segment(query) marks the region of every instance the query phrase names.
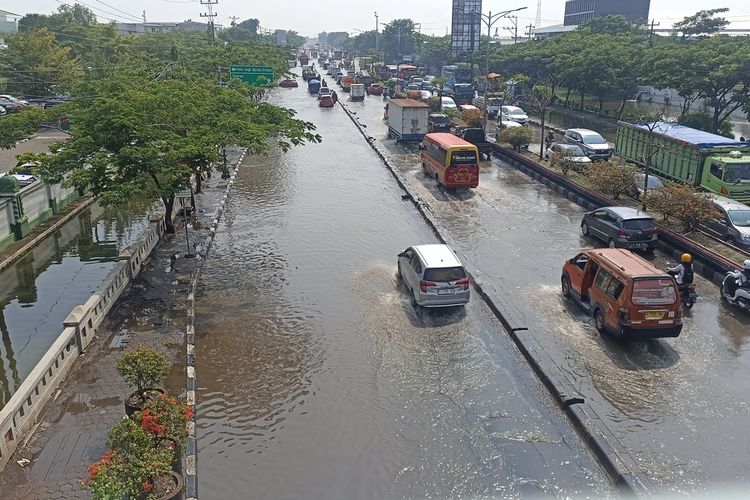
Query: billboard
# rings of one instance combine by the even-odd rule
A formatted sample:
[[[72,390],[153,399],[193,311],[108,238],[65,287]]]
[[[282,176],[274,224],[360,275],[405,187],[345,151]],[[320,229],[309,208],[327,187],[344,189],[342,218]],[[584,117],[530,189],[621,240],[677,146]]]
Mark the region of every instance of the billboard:
[[[453,0],[451,39],[451,51],[454,57],[470,57],[472,53],[480,49],[481,20],[482,4],[482,0]]]

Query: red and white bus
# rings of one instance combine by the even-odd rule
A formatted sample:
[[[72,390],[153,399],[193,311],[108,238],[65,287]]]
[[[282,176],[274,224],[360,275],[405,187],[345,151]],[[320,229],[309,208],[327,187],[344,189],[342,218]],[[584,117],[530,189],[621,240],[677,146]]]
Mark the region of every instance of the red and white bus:
[[[431,133],[426,135],[421,146],[422,152],[421,156],[423,169],[428,177],[435,178],[439,185],[443,185],[447,188],[476,188],[479,184],[479,166],[478,162],[479,154],[476,146],[450,133]]]

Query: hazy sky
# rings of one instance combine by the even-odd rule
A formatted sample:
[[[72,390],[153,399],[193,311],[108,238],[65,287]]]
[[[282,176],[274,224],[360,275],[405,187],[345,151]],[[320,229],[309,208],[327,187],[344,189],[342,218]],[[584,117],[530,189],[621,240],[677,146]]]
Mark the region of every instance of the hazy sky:
[[[277,0],[220,0],[216,7],[217,23],[228,26],[231,15],[244,19],[253,17],[260,19],[262,28],[277,29],[293,29],[305,35],[315,35],[321,31],[346,31],[354,34],[358,30],[375,29],[374,9],[380,16],[381,24],[396,18],[409,17],[422,24],[422,31],[431,34],[444,34],[450,23],[451,0],[379,0],[375,2],[364,2],[360,0],[325,0],[321,1]],[[180,21],[188,19],[200,20],[199,13],[207,10],[196,0],[86,0],[79,2],[92,8],[102,20],[134,21],[133,16],[140,17],[145,8],[148,21]],[[721,6],[731,8],[727,16],[733,23],[733,27],[750,28],[750,0],[738,0],[710,1],[706,0],[651,0],[651,17],[660,22],[662,28],[668,28],[676,21],[699,10]],[[484,12],[491,11],[495,12],[521,7],[528,8],[518,13],[519,25],[527,25],[535,21],[537,0],[483,0]],[[22,14],[33,12],[47,13],[53,11],[62,3],[74,4],[74,0],[0,0],[0,9]],[[542,26],[562,23],[565,0],[542,0]],[[510,24],[504,20],[495,25],[501,28]]]

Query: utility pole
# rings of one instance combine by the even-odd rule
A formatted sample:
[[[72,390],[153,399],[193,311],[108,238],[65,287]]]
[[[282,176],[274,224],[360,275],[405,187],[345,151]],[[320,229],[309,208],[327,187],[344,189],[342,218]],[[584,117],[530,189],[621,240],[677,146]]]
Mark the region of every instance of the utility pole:
[[[142,17],[144,24],[147,22],[146,17],[146,11],[145,8],[142,12]]]
[[[650,22],[652,23],[647,23],[647,26],[650,26],[649,44],[653,46],[653,39],[655,31],[655,27],[660,25],[660,23],[655,22],[655,19]]]
[[[505,29],[509,31],[513,36],[514,43],[515,45],[518,41],[518,17],[516,16],[508,16],[507,19],[510,20],[513,25],[513,27],[506,27]]]
[[[531,24],[525,27],[529,30],[528,31],[526,34],[528,37],[530,41],[533,35],[533,31],[535,27],[533,24]]]
[[[241,18],[237,16],[236,16],[229,16],[230,21],[230,26],[234,27],[238,24],[235,22]]]
[[[377,52],[379,49],[379,17],[377,12],[374,13],[376,22],[375,39],[375,46]]]
[[[200,5],[206,5],[209,13],[200,13],[200,17],[208,18],[208,23],[210,35],[211,42],[215,42],[215,33],[214,18],[218,15],[213,12],[213,6],[219,4],[218,0],[200,0]]]

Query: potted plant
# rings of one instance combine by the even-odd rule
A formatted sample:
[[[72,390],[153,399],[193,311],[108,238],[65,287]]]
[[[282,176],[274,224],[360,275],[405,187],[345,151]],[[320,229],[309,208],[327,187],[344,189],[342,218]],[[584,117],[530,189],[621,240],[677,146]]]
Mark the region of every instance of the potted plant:
[[[139,415],[141,428],[152,435],[157,447],[172,449],[174,456],[173,467],[175,471],[181,472],[181,451],[184,451],[188,434],[188,422],[192,415],[192,411],[187,404],[168,394],[162,394],[161,396],[148,400],[144,406],[143,411]]]
[[[163,390],[159,388],[167,377],[169,370],[169,365],[164,356],[146,347],[140,347],[135,350],[125,354],[118,360],[116,368],[118,372],[135,391],[125,399],[125,409],[128,416],[142,409],[146,401],[163,394]]]

